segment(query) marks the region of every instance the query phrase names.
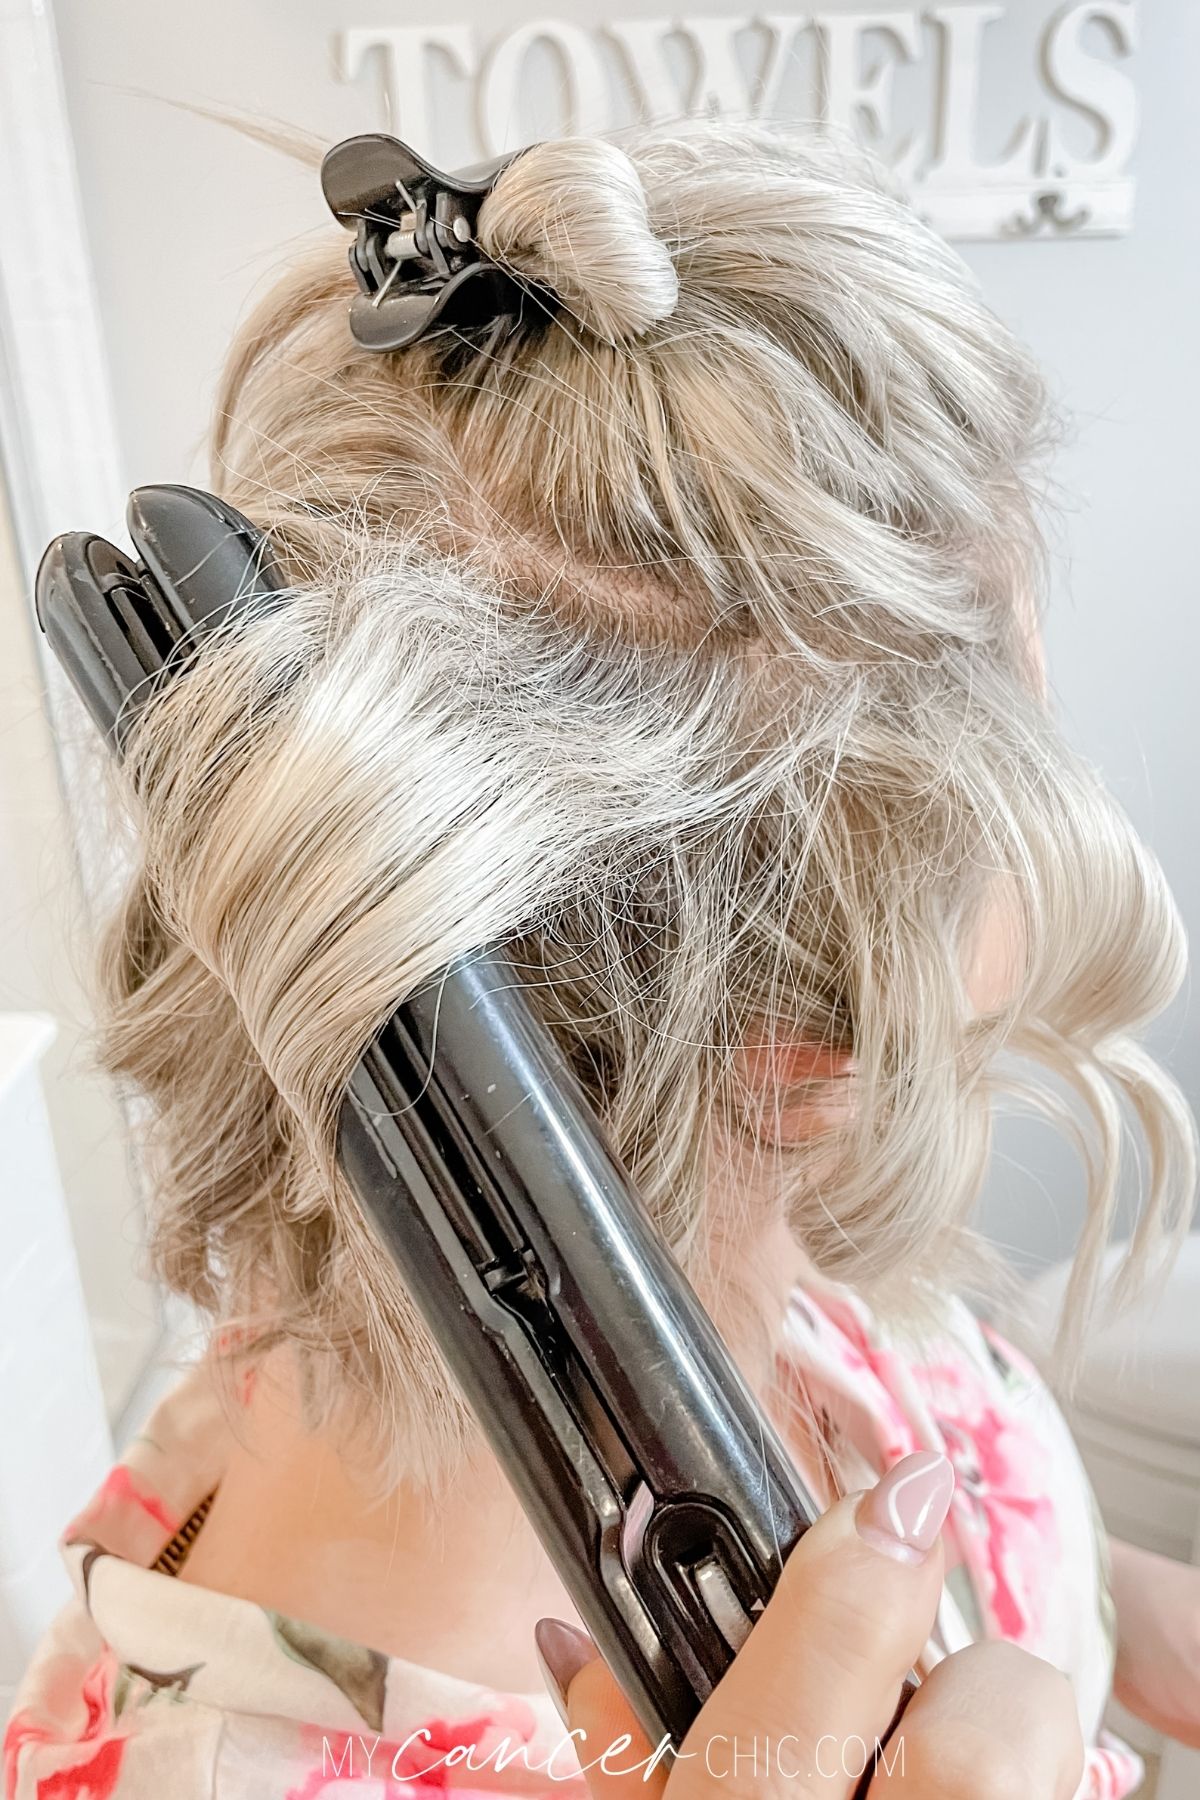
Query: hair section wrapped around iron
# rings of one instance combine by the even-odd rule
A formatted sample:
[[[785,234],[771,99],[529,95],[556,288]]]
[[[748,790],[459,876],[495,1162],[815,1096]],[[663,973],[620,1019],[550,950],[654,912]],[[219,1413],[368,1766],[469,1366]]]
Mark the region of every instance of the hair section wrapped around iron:
[[[721,1316],[752,1311],[755,1289],[736,1248],[784,1218],[817,1265],[899,1312],[981,1264],[969,1227],[998,1095],[1016,1087],[1069,1116],[1085,1150],[1089,1196],[1071,1330],[1087,1319],[1126,1144],[1140,1142],[1144,1192],[1129,1281],[1184,1227],[1193,1199],[1193,1129],[1182,1097],[1132,1038],[1177,990],[1184,960],[1176,913],[1153,858],[1049,717],[1030,644],[1041,579],[1034,503],[1046,408],[1036,372],[953,254],[856,152],[764,129],[692,125],[626,141],[537,145],[504,171],[480,213],[487,249],[563,302],[510,330],[446,333],[393,356],[361,351],[348,335],[343,241],[292,267],[244,328],[225,375],[215,439],[216,484],[270,533],[297,591],[283,607],[214,645],[142,719],[127,754],[144,855],[107,950],[109,1060],[150,1097],[158,1263],[170,1283],[222,1317],[305,1351],[314,1411],[390,1420],[389,1468],[445,1470],[469,1428],[417,1318],[377,1253],[333,1164],[333,1125],[347,1072],[383,1016],[457,954],[492,939],[508,941],[663,1232]],[[968,975],[996,920],[1009,948],[1008,979],[981,1000]]]

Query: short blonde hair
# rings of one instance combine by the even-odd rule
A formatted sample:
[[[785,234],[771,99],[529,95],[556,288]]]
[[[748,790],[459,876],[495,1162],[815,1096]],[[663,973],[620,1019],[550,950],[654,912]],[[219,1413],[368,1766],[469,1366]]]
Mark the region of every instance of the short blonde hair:
[[[109,943],[108,1058],[152,1100],[157,1262],[166,1281],[220,1316],[303,1348],[317,1417],[357,1390],[393,1469],[444,1470],[464,1440],[463,1410],[406,1295],[374,1246],[333,1160],[338,1101],[355,1058],[392,1007],[456,956],[488,940],[508,941],[666,1237],[689,1268],[745,1220],[713,1220],[713,1169],[739,1145],[768,1173],[750,1205],[785,1215],[819,1268],[902,1302],[914,1282],[960,1278],[1005,1057],[1033,1058],[1081,1101],[1090,1204],[1073,1290],[1075,1327],[1086,1317],[1116,1200],[1124,1113],[1141,1126],[1146,1182],[1129,1279],[1189,1217],[1194,1182],[1191,1119],[1175,1087],[1130,1037],[1172,997],[1184,969],[1180,928],[1157,864],[1051,721],[1032,670],[1028,637],[1042,573],[1030,480],[1046,426],[1042,386],[1027,356],[982,302],[964,265],[858,155],[814,138],[706,125],[531,148],[501,178],[479,217],[482,247],[531,284],[523,325],[438,337],[397,355],[368,354],[351,341],[343,239],[292,269],[243,330],[224,380],[214,453],[221,490],[271,531],[296,588],[288,603],[220,640],[142,718],[127,758],[144,855]],[[743,1049],[764,1042],[823,1045],[851,1059],[853,1100],[834,1136],[791,1144],[769,1125],[784,1095],[751,1091]],[[1013,898],[1023,955],[1009,996],[976,1017],[963,983],[982,912],[998,888]]]

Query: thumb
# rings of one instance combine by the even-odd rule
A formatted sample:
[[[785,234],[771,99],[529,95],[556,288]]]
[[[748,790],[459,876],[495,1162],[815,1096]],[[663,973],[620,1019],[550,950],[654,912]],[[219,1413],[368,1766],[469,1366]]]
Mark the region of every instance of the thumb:
[[[943,1567],[939,1536],[953,1490],[953,1472],[947,1458],[922,1452],[897,1463],[871,1491],[842,1499],[806,1532],[789,1557],[770,1603],[685,1740],[669,1784],[672,1800],[689,1800],[712,1792],[711,1746],[737,1746],[738,1753],[719,1771],[725,1800],[769,1792],[745,1747],[787,1737],[796,1795],[848,1795],[894,1718],[907,1671],[919,1659],[936,1617]],[[578,1629],[543,1620],[538,1645],[571,1729],[588,1734],[574,1740],[594,1800],[632,1800],[634,1793],[662,1795],[667,1769],[660,1763],[645,1781],[646,1762],[655,1755],[590,1640]]]
[[[919,1660],[936,1618],[944,1571],[939,1535],[954,1488],[953,1466],[941,1455],[922,1451],[897,1463],[872,1490],[840,1500],[804,1534],[789,1557],[769,1604],[685,1740],[669,1794],[676,1800],[711,1794],[714,1774],[726,1800],[776,1792],[757,1766],[766,1744],[787,1742],[791,1794],[846,1797],[853,1792],[895,1717],[908,1671]]]

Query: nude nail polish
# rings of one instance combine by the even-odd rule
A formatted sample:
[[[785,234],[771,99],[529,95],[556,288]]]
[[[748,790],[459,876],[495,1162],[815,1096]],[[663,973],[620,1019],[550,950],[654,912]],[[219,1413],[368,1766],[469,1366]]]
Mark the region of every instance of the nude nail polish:
[[[919,1562],[929,1553],[939,1536],[948,1511],[955,1484],[954,1468],[946,1457],[936,1452],[919,1452],[902,1459],[885,1474],[875,1488],[864,1494],[857,1507],[856,1524],[860,1536],[875,1548],[902,1561]]]
[[[553,1618],[543,1618],[536,1624],[534,1634],[538,1660],[547,1688],[564,1724],[568,1724],[567,1693],[576,1674],[597,1656],[596,1646],[587,1634],[579,1628]]]

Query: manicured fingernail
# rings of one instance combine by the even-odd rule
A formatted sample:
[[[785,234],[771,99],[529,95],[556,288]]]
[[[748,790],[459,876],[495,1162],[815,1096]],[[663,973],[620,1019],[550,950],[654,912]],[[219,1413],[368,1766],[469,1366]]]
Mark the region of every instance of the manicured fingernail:
[[[539,1663],[546,1686],[564,1724],[568,1724],[567,1693],[576,1674],[597,1656],[596,1646],[587,1634],[579,1628],[553,1618],[542,1618],[535,1627],[535,1642]]]
[[[954,1469],[946,1457],[936,1452],[920,1452],[902,1459],[885,1474],[875,1488],[864,1494],[857,1508],[856,1523],[860,1536],[879,1550],[905,1561],[918,1562],[931,1550],[944,1524],[955,1485]]]

